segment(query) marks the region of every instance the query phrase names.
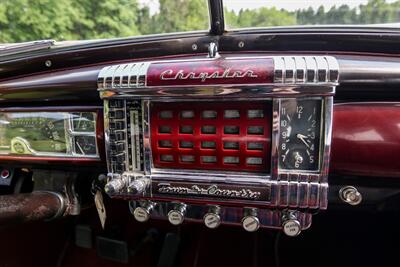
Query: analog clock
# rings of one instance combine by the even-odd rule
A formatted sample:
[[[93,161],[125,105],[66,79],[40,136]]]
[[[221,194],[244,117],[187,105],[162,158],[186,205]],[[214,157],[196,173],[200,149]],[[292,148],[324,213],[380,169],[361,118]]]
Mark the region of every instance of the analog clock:
[[[294,170],[310,170],[315,171],[319,169],[319,160],[321,132],[321,115],[322,101],[317,99],[285,99],[280,101],[279,138],[279,166],[281,169]]]

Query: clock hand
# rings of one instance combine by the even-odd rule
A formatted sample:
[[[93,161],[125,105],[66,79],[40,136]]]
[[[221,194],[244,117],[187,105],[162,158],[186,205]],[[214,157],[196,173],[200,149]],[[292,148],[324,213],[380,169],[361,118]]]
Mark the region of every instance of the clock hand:
[[[302,141],[308,148],[310,148],[309,144],[306,142],[304,138],[308,138],[306,136],[299,134],[297,134],[296,137]]]
[[[300,134],[295,135],[299,138],[303,138],[307,139],[309,137],[304,135]]]

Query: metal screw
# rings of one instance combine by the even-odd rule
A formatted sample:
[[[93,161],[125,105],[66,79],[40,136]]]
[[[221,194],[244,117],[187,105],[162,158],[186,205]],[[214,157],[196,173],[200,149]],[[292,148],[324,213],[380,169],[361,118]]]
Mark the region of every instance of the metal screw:
[[[52,65],[52,64],[51,60],[46,60],[45,63],[46,68],[47,67],[51,67]]]
[[[198,47],[197,44],[192,44],[192,50],[195,51],[196,51]]]
[[[245,45],[243,41],[240,41],[238,44],[239,48],[243,48],[244,46]]]

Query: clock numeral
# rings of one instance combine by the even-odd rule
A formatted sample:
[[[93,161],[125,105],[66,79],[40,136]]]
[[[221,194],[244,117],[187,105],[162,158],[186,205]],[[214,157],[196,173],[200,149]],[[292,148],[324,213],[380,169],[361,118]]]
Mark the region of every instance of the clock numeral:
[[[304,110],[303,106],[297,106],[296,108],[296,112],[298,115],[298,119],[300,119],[303,112],[303,108]]]
[[[311,125],[311,127],[316,127],[316,120],[312,120]]]

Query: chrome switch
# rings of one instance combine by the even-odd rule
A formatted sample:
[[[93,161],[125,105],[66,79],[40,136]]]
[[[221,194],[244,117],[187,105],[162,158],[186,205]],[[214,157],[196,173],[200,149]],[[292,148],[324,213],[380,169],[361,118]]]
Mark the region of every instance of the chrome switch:
[[[150,218],[151,212],[153,209],[155,205],[155,203],[149,201],[142,203],[142,206],[135,208],[135,210],[133,212],[134,217],[137,221],[141,222],[145,222],[149,220]]]
[[[218,206],[210,206],[208,212],[203,216],[204,223],[208,228],[213,229],[217,228],[220,224],[221,223],[220,212],[220,207]]]
[[[282,217],[282,228],[284,233],[288,236],[294,237],[299,235],[301,232],[301,225],[297,218],[295,213],[292,211],[284,211]]]
[[[249,232],[254,232],[258,230],[260,226],[260,222],[257,216],[257,209],[250,208],[252,209],[245,209],[245,217],[243,217],[242,221],[242,225],[245,230]]]
[[[179,225],[183,223],[185,214],[186,212],[186,205],[182,203],[177,203],[174,209],[170,211],[169,212],[167,216],[170,223],[174,225]]]

